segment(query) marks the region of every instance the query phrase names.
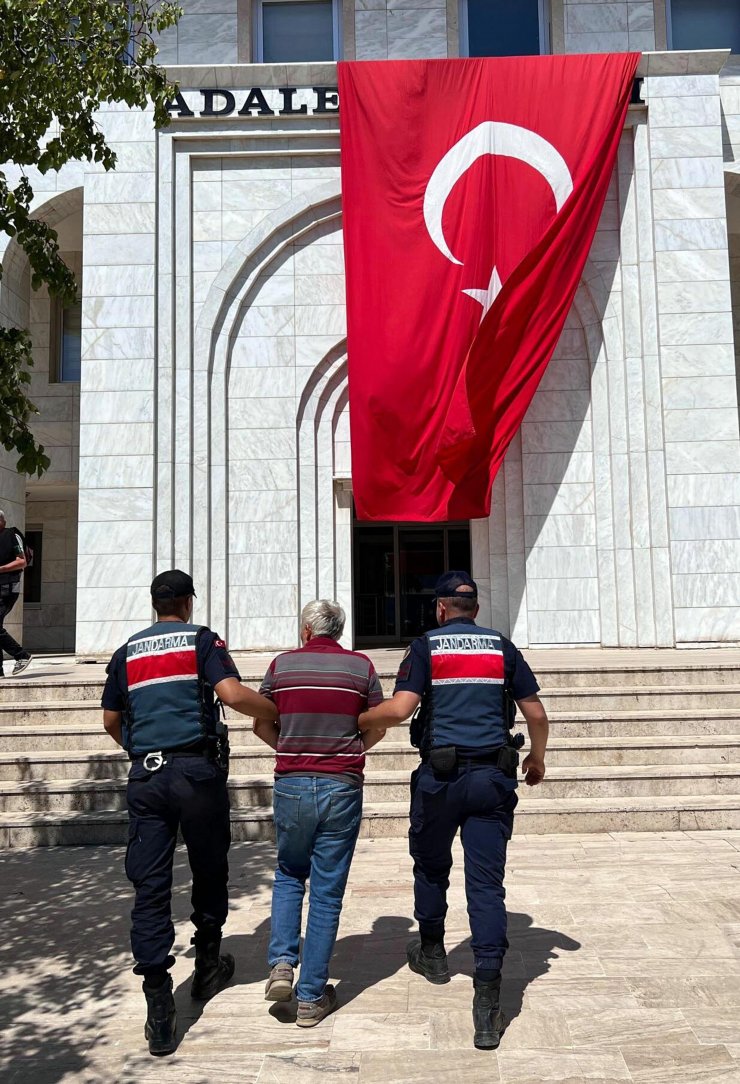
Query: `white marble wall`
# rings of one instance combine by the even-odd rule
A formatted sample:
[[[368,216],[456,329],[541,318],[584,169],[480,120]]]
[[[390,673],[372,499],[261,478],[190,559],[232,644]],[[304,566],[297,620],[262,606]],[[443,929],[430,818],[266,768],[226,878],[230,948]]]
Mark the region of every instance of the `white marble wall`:
[[[104,174],[91,165],[84,173],[84,288],[82,318],[82,366],[80,430],[79,568],[77,602],[77,652],[84,654],[108,651],[151,618],[148,591],[153,565],[154,459],[155,140],[150,113],[132,113],[121,107],[101,111],[100,121],[119,157],[116,173]]]
[[[77,651],[105,654],[150,618],[147,588],[153,571],[176,564],[194,571],[199,594],[197,618],[211,622],[238,648],[286,647],[295,642],[298,610],[311,596],[334,595],[351,611],[351,511],[343,269],[336,118],[216,121],[196,116],[155,137],[148,115],[110,108],[100,117],[120,157],[112,176],[86,166],[73,180],[84,185],[84,276]],[[716,74],[650,75],[647,109],[633,110],[620,147],[619,161],[581,287],[561,342],[496,484],[490,521],[472,524],[475,575],[490,592],[489,618],[521,644],[604,644],[645,646],[739,638],[736,622],[739,451],[719,88]],[[290,69],[191,69],[178,73],[184,86],[324,83],[330,86],[335,74],[329,65]],[[384,17],[388,33],[391,7],[364,7],[355,13]],[[44,316],[38,308],[36,321],[40,350]]]
[[[228,636],[232,643],[280,647],[295,641],[302,565],[329,562],[321,574],[337,594],[334,555],[319,553],[310,535],[308,503],[319,502],[319,517],[332,517],[333,467],[331,429],[318,454],[307,461],[299,488],[296,423],[307,388],[323,358],[345,337],[342,237],[339,224],[288,244],[250,284],[229,334],[226,357],[228,549]],[[294,156],[277,152],[271,155],[192,159],[194,292],[196,323],[209,317],[203,308],[218,289],[219,270],[238,242],[272,216],[290,218],[295,201],[309,201],[316,186],[339,182],[337,154]],[[308,597],[316,596],[318,588],[315,578]]]
[[[676,638],[679,642],[740,638],[740,585],[736,558],[740,537],[740,447],[738,443],[738,420],[718,78],[715,74],[647,80],[654,193],[654,216],[665,449]]]
[[[563,6],[565,53],[578,53],[633,51],[648,51],[656,48],[655,10],[653,0],[622,0],[615,2],[604,0],[564,0]]]
[[[162,64],[233,64],[238,62],[238,29],[237,0],[179,0],[184,13],[176,26],[170,28],[160,35],[157,42],[159,50],[158,62]],[[248,19],[249,4],[240,5],[243,10],[242,19]]]
[[[736,173],[740,172],[740,57],[732,57],[727,61],[720,75],[720,93],[722,117],[723,153],[726,170]]]
[[[354,21],[355,35],[355,58],[360,60],[444,57],[448,56],[448,0],[356,0]]]
[[[731,290],[735,347],[736,371],[740,388],[740,58],[734,58],[725,65],[720,76],[720,93],[722,117],[724,176],[729,237]]]
[[[33,364],[29,393],[39,412],[33,423],[34,436],[42,444],[51,461],[50,467],[43,477],[44,487],[52,483],[77,486],[78,477],[80,388],[77,382],[56,382],[50,340],[50,324],[52,301],[47,290],[44,286],[30,297],[29,326],[33,347]],[[61,251],[62,258],[75,275],[80,289],[84,289],[82,252],[79,248],[73,251]],[[29,479],[27,485],[30,494],[38,483],[36,479]],[[80,231],[77,241],[81,247]]]

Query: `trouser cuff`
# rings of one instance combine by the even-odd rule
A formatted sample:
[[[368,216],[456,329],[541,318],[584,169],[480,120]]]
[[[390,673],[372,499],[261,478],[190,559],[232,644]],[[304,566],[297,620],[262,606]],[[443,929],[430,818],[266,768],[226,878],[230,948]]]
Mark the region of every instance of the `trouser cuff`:
[[[480,972],[492,972],[495,974],[501,971],[503,963],[503,955],[493,957],[480,957],[476,956],[474,961],[476,974],[480,978]]]
[[[165,973],[175,964],[175,959],[173,955],[169,955],[164,962],[157,964],[141,964],[137,962],[133,969],[134,974],[147,977],[149,974]]]
[[[438,943],[444,941],[445,931],[445,926],[444,921],[435,921],[433,922],[419,921],[419,932],[423,942],[434,942]]]

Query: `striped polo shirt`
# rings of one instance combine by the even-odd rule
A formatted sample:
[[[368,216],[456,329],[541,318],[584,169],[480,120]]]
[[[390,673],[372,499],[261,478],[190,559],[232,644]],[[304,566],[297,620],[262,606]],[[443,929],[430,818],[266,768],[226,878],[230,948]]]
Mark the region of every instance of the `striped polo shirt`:
[[[280,717],[275,775],[292,774],[326,776],[362,783],[365,759],[364,748],[357,722],[360,713],[384,700],[380,683],[371,661],[363,654],[344,649],[331,637],[314,637],[304,647],[277,656],[266,673],[260,692],[275,703]]]

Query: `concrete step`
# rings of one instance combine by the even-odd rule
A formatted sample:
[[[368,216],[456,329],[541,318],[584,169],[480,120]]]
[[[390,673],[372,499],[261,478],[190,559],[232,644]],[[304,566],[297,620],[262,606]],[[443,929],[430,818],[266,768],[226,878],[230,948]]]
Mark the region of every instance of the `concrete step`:
[[[691,737],[624,739],[610,738],[581,741],[564,738],[551,738],[547,758],[548,768],[641,766],[646,764],[675,765],[699,764],[704,765],[740,764],[740,735]],[[0,753],[0,782],[124,779],[128,772],[130,762],[124,753],[111,748],[105,737],[95,732],[97,744],[88,748],[40,750],[36,744],[17,751]],[[418,752],[403,742],[386,739],[368,754],[367,773],[371,775],[379,771],[411,772],[419,762]],[[232,749],[231,770],[234,776],[270,775],[274,767],[274,754],[264,744],[260,746],[237,746]],[[0,738],[0,746],[5,749],[5,741]]]
[[[674,793],[688,795],[729,795],[740,793],[740,763],[730,764],[647,765],[608,767],[552,767],[543,784],[536,789],[524,787],[519,793],[523,801],[578,797],[632,797],[669,796]],[[75,780],[24,781],[0,783],[0,812],[68,812],[124,809],[126,780],[113,778],[97,779],[86,778]],[[365,799],[372,804],[402,802],[408,799],[409,772],[387,772],[375,770],[368,774],[365,784]],[[238,809],[260,807],[271,803],[272,775],[232,776],[229,781],[232,807]]]
[[[696,738],[740,735],[740,709],[712,708],[685,709],[620,711],[584,711],[550,712],[552,738],[561,738],[589,745],[593,740],[663,738],[670,744],[674,738]],[[14,710],[0,710],[0,753],[46,752],[70,750],[111,751],[112,745],[102,729],[102,716],[100,710],[80,714],[79,703],[71,702],[63,708],[57,707],[53,713],[36,715],[33,705],[23,705]],[[262,749],[265,745],[252,734],[251,723],[241,717],[229,721],[230,740],[233,748],[249,747]],[[396,728],[397,742],[407,742],[408,723]],[[518,727],[522,730],[522,719],[518,716]]]
[[[628,832],[649,831],[740,830],[740,795],[698,796],[680,794],[673,797],[535,799],[520,804],[515,817],[515,833],[520,834],[544,834],[622,831]],[[127,816],[125,811],[0,813],[0,848],[26,848],[51,845],[125,844],[127,837]],[[404,837],[408,830],[408,803],[389,803],[378,805],[365,801],[361,833],[363,837]],[[232,839],[236,841],[273,839],[272,811],[268,806],[246,810],[232,810]]]
[[[552,688],[542,692],[542,700],[553,719],[574,713],[586,714],[592,718],[611,713],[635,712],[640,710],[652,716],[656,713],[693,711],[696,717],[702,717],[708,710],[727,709],[740,711],[740,685],[676,686]],[[100,701],[87,698],[76,699],[72,697],[58,700],[18,699],[12,703],[0,702],[0,725],[61,724],[63,720],[72,717],[77,722],[101,723]],[[241,722],[244,717],[228,709],[227,714],[228,721]]]
[[[684,663],[680,661],[682,652],[671,652],[674,661],[657,664],[633,666],[580,664],[562,665],[555,667],[537,665],[533,667],[540,686],[545,690],[553,688],[612,687],[672,686],[676,685],[731,684],[740,685],[740,653],[728,648],[728,661],[703,664],[693,659]]]
[[[640,708],[653,710],[686,709],[694,708],[698,711],[708,708],[740,708],[740,685],[711,685],[672,686],[612,687],[606,686],[577,688],[550,688],[543,690],[541,697],[548,711],[558,712],[590,710],[594,712],[635,710]]]
[[[715,652],[704,662],[704,652],[665,651],[666,659],[656,662],[652,653],[646,652],[652,661],[627,665],[615,662],[584,661],[583,652],[573,652],[573,662],[560,662],[556,665],[541,662],[542,652],[538,652],[534,669],[543,690],[605,687],[609,688],[675,686],[740,685],[740,651],[725,648],[720,659]],[[36,660],[22,677],[0,679],[0,704],[11,704],[17,701],[44,701],[85,700],[99,703],[105,679],[105,665],[97,664],[78,668],[74,674],[63,673],[57,676],[45,669],[43,660]],[[253,688],[258,688],[265,670],[248,659],[239,663],[244,682]],[[385,694],[391,695],[398,663],[394,660],[392,665],[381,664],[378,671]]]

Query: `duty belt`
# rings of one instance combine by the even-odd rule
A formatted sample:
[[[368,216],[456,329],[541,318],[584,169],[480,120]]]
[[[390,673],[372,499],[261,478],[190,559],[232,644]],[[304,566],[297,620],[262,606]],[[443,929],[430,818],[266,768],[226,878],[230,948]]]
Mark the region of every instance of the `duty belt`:
[[[471,765],[492,765],[509,777],[516,778],[516,772],[519,761],[519,755],[515,746],[508,743],[486,753],[467,755],[460,755],[454,747],[439,747],[424,754],[422,758],[422,763],[429,763],[435,772],[444,775],[460,767],[465,767]]]
[[[475,755],[469,755],[457,753],[457,765],[480,764],[491,764],[497,767],[501,752],[510,747],[503,745],[485,754]],[[429,751],[421,756],[422,763],[427,763],[430,758]]]
[[[189,757],[209,757],[214,756],[207,743],[199,743],[198,745],[170,750],[163,750],[151,751],[144,754],[132,754],[130,758],[132,763],[142,762],[147,771],[156,772],[170,759]]]

